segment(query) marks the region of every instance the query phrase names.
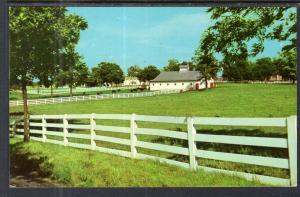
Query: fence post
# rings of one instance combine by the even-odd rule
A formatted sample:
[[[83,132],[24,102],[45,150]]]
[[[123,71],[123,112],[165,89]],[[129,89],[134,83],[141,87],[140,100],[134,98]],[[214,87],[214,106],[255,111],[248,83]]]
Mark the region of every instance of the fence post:
[[[68,140],[67,136],[68,134],[68,130],[67,126],[68,126],[67,114],[65,114],[63,118],[63,132],[64,136],[63,134],[64,138],[64,146],[67,146],[68,144]]]
[[[188,147],[189,153],[190,169],[192,170],[196,170],[197,168],[197,163],[196,156],[196,151],[197,149],[195,140],[196,130],[194,127],[193,119],[192,117],[188,117],[187,120],[188,138]]]
[[[297,121],[296,116],[291,116],[287,118],[287,124],[288,142],[289,161],[290,175],[291,186],[297,186]]]
[[[136,148],[136,144],[137,138],[135,134],[137,126],[137,124],[135,118],[136,114],[132,114],[130,124],[131,129],[130,130],[131,149],[131,156],[132,158],[136,158],[137,151]]]
[[[96,121],[94,119],[94,113],[92,113],[91,116],[90,120],[91,130],[91,146],[92,150],[95,150],[96,146],[95,139],[96,134],[95,131]]]
[[[43,114],[42,117],[42,134],[43,142],[46,142],[47,137],[46,136],[46,123],[45,114]]]

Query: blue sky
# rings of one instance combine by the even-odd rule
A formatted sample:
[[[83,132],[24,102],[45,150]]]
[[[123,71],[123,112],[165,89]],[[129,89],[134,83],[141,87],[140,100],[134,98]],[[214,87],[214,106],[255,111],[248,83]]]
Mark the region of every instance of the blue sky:
[[[93,67],[103,61],[118,63],[125,72],[129,66],[136,64],[142,67],[153,64],[160,68],[166,65],[169,59],[175,58],[181,61],[189,61],[198,45],[202,33],[212,22],[208,13],[206,13],[207,8],[195,7],[95,7],[69,7],[69,12],[82,16],[87,20],[89,28],[81,32],[80,40],[77,47],[77,51],[81,54],[89,67]],[[274,58],[283,45],[275,41],[267,41],[265,45],[265,51],[257,57],[269,56]]]

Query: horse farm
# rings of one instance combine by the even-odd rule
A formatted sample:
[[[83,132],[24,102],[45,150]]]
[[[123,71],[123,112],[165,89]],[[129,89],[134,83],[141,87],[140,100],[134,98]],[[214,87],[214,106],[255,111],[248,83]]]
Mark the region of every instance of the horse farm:
[[[176,91],[159,94],[152,91],[134,93],[124,89],[119,92],[106,91],[110,96],[105,99],[97,98],[94,94],[86,99],[69,100],[66,102],[60,102],[33,103],[29,105],[30,123],[30,143],[22,143],[22,123],[20,119],[22,112],[22,105],[10,105],[11,134],[10,141],[10,155],[11,185],[35,186],[112,187],[140,186],[155,187],[169,187],[178,186],[182,187],[201,186],[288,186],[293,185],[297,182],[296,175],[296,85],[280,84],[217,83],[215,88],[211,88],[204,91],[195,90],[182,92]],[[12,92],[11,97],[18,98],[20,93]],[[28,93],[29,98],[36,99],[38,95]]]

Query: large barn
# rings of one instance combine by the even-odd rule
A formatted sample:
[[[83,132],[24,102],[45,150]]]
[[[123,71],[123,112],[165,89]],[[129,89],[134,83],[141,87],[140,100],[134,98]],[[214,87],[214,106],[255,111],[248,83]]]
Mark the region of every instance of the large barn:
[[[150,90],[180,90],[184,91],[191,90],[198,90],[205,89],[205,81],[203,76],[197,71],[190,71],[188,65],[180,65],[180,70],[178,71],[164,71],[159,74],[156,78],[150,81]],[[214,80],[209,78],[208,83],[208,88],[210,88],[215,87]]]

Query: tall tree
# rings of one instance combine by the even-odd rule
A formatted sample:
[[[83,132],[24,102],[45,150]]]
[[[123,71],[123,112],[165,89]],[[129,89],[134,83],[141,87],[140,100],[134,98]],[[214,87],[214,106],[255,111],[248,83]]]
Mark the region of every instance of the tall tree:
[[[163,68],[164,71],[179,71],[179,61],[176,59],[172,59],[168,60],[168,65]]]
[[[128,74],[127,75],[131,77],[138,77],[140,73],[142,70],[138,65],[134,65],[130,67],[129,67],[127,72]]]
[[[279,57],[274,60],[274,64],[277,65],[278,74],[282,75],[283,78],[288,80],[292,80],[294,84],[296,82],[297,76],[296,71],[297,73],[297,58],[296,49],[292,49],[294,50],[284,51],[282,51],[279,55]]]
[[[216,77],[217,73],[219,70],[219,66],[216,59],[213,54],[213,52],[209,46],[210,46],[213,41],[213,39],[208,39],[209,32],[205,32],[204,34],[204,38],[200,41],[200,45],[199,46],[196,50],[194,56],[192,57],[192,61],[195,68],[194,69],[200,72],[203,76],[205,81],[205,86],[207,90],[208,87],[208,79]]]
[[[97,67],[92,70],[94,71],[97,78],[98,76],[101,83],[101,84],[105,83],[114,84],[119,84],[123,82],[124,80],[124,74],[122,70],[118,64],[107,62],[101,62],[101,63],[97,65]]]
[[[65,55],[64,62],[60,71],[57,75],[56,78],[56,82],[58,86],[68,85],[70,89],[70,96],[73,96],[73,88],[77,86],[85,84],[87,82],[88,74],[88,69],[86,65],[83,61],[81,56],[75,51],[74,46],[66,50],[67,51]]]
[[[144,82],[149,81],[153,79],[160,74],[160,70],[155,66],[153,65],[149,65],[145,67],[142,71],[139,76],[139,80]]]
[[[27,104],[27,86],[35,78],[41,78],[46,76],[42,73],[46,70],[52,71],[56,69],[56,64],[53,64],[52,59],[59,59],[65,47],[72,43],[76,43],[78,40],[80,31],[88,27],[86,22],[82,17],[67,14],[66,8],[62,7],[11,7],[9,11],[10,19],[9,23],[10,61],[10,83],[19,86],[22,91],[24,118],[24,140],[25,142],[29,141],[28,107]],[[68,28],[74,24],[73,28]]]
[[[195,55],[192,59],[195,66],[195,70],[200,72],[204,78],[205,82],[205,86],[207,90],[208,87],[208,79],[217,77],[216,76],[218,71],[219,71],[219,67],[217,61],[213,56],[213,55],[204,51],[196,50]]]
[[[276,73],[276,67],[274,64],[272,59],[268,57],[264,58],[261,58],[257,59],[252,69],[253,76],[254,80],[261,80],[259,81],[267,80],[273,75]]]

